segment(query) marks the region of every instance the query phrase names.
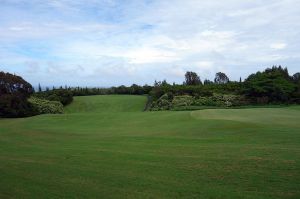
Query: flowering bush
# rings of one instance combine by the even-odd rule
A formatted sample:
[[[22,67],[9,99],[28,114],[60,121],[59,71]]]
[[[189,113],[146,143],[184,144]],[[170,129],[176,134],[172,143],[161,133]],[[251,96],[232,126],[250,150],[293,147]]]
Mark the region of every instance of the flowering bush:
[[[185,109],[183,110],[188,109],[188,107],[206,106],[223,107],[230,107],[246,105],[250,104],[250,103],[244,96],[238,95],[217,94],[213,94],[213,96],[202,97],[186,95],[174,96],[168,94],[164,94],[157,100],[153,102],[150,110],[160,110]]]
[[[30,97],[28,101],[33,107],[37,114],[59,114],[63,113],[63,105],[61,102],[55,101],[51,101],[34,97]]]
[[[186,106],[184,107],[192,105],[194,101],[194,97],[188,95],[184,95],[182,96],[175,96],[172,101],[172,106],[175,107],[179,107]]]

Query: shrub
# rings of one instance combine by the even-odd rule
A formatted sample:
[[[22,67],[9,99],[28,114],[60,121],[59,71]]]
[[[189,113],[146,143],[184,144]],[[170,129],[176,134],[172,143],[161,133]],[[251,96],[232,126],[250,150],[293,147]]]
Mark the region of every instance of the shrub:
[[[199,97],[197,100],[196,98],[193,104],[193,105],[198,106],[214,106],[218,105],[216,103],[212,98],[213,97]]]
[[[57,101],[61,102],[64,106],[70,104],[73,100],[73,95],[71,91],[64,89],[57,89],[55,90],[47,91],[35,93],[34,96],[35,97],[42,99],[53,101]]]
[[[182,106],[186,107],[192,105],[192,104],[194,100],[195,99],[191,96],[187,95],[182,95],[184,96],[175,96],[172,101],[172,106],[175,107],[182,107]]]
[[[217,94],[216,94],[212,95],[214,96],[208,97],[200,97],[197,99],[195,99],[194,103],[191,105],[200,106],[212,106],[227,107],[245,105],[250,104],[250,103],[244,96],[238,95]]]
[[[250,101],[242,95],[217,94],[213,94],[213,96],[201,97],[197,96],[183,95],[175,96],[174,97],[172,93],[169,93],[162,95],[159,99],[153,102],[150,110],[188,110],[190,106],[191,107],[195,107],[193,108],[201,106],[210,107],[214,106],[215,107],[229,107],[245,105],[249,105]]]
[[[30,97],[28,101],[32,106],[36,113],[37,114],[59,114],[63,113],[63,105],[61,102],[55,101],[51,101],[34,97]]]
[[[171,103],[169,99],[171,98],[169,97],[173,97],[168,95],[169,94],[165,94],[163,95],[156,101],[152,103],[151,108],[152,111],[163,110],[167,110],[171,109],[172,104]]]
[[[224,106],[228,107],[235,106],[245,105],[249,104],[249,103],[245,97],[240,95],[224,94],[225,95],[218,94],[214,94],[213,99],[211,100],[215,101],[217,107],[218,106]]]

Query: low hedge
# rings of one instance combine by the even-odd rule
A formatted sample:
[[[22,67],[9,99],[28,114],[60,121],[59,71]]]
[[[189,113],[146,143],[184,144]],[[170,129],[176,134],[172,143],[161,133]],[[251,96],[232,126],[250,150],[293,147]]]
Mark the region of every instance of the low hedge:
[[[244,96],[238,95],[218,94],[214,94],[211,96],[205,96],[207,97],[196,96],[184,95],[174,96],[167,93],[163,95],[159,98],[159,99],[153,102],[150,110],[154,111],[161,110],[177,110],[186,109],[189,107],[199,107],[203,106],[212,107],[233,107],[238,106],[249,105],[251,101],[247,100]]]

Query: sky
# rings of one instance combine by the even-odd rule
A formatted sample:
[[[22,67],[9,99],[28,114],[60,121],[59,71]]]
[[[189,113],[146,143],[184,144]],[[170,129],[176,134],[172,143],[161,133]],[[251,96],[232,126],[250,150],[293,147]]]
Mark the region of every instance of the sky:
[[[73,86],[106,87],[110,86],[138,84],[148,84],[152,85],[155,80],[161,80],[165,79],[169,82],[183,83],[185,71],[196,71],[201,79],[213,79],[216,72],[225,72],[231,80],[244,79],[250,74],[274,65],[281,65],[289,69],[290,75],[300,71],[300,0],[145,0],[0,0],[0,70],[20,75],[33,85],[52,86],[66,85]]]

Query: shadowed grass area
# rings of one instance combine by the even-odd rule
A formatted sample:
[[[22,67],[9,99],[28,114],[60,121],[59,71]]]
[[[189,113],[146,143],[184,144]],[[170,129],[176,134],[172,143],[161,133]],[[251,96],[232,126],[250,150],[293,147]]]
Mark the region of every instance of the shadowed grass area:
[[[93,96],[91,97],[77,97],[74,102],[66,108],[66,115],[45,115],[29,118],[0,120],[0,198],[300,198],[300,111],[299,106],[282,108],[221,110],[216,109],[212,110],[167,112],[142,112],[147,97],[135,96]]]

